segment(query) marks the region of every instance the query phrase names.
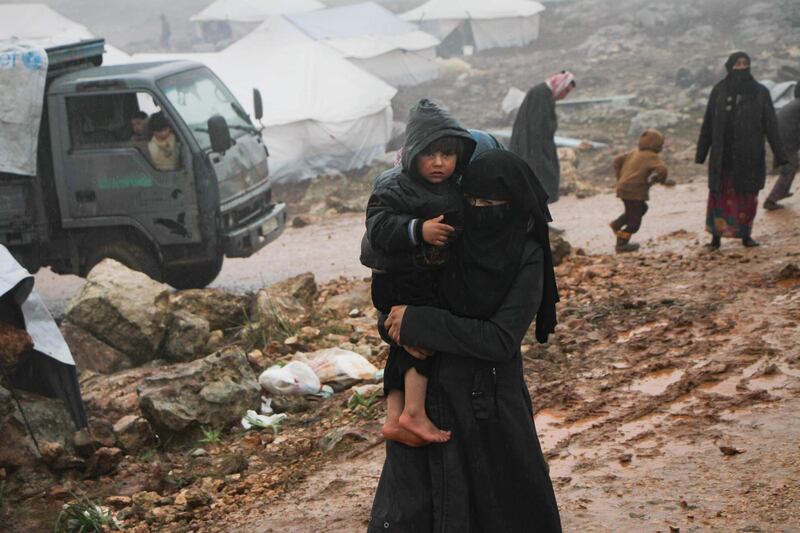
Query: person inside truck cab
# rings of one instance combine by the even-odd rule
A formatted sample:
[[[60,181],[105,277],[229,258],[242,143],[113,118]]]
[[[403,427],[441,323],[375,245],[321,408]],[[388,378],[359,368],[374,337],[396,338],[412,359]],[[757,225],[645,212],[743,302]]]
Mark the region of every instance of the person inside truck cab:
[[[180,155],[180,144],[175,135],[169,122],[163,112],[157,112],[151,116],[148,122],[148,128],[151,134],[151,138],[148,144],[148,150],[150,158],[154,166],[159,170],[168,171],[175,170],[179,167]]]
[[[130,141],[135,142],[148,142],[148,114],[142,111],[136,111],[132,116],[129,121],[131,132]]]

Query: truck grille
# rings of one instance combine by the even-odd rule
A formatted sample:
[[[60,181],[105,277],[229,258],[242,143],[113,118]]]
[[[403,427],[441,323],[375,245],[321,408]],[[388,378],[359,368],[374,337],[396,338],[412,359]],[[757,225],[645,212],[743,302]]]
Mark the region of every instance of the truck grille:
[[[257,218],[271,209],[271,189],[250,202],[240,206],[229,212],[224,217],[226,229],[234,229],[245,225],[252,220]]]

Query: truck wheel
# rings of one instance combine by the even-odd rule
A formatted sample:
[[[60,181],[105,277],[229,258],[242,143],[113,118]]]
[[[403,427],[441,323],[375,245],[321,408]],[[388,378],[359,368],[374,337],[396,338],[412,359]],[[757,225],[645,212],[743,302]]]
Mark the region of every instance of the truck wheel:
[[[204,263],[174,267],[165,269],[165,281],[174,288],[180,290],[195,288],[203,288],[212,283],[221,270],[223,262],[223,256]]]
[[[106,258],[111,258],[123,264],[129,268],[144,273],[152,279],[160,282],[164,279],[159,261],[148,249],[136,243],[132,242],[122,243],[113,242],[109,243],[103,243],[93,248],[89,253],[87,257],[85,269],[82,274],[86,276],[94,266]]]

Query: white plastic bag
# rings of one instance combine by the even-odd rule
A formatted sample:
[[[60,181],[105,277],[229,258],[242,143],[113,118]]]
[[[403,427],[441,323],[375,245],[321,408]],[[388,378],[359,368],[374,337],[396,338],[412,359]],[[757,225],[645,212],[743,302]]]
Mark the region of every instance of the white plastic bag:
[[[354,352],[338,348],[332,348],[306,354],[299,354],[295,356],[295,360],[305,362],[315,372],[321,383],[330,384],[334,390],[343,390],[358,382],[375,380],[378,369],[363,356]]]
[[[275,365],[267,369],[260,375],[259,380],[262,389],[274,395],[294,395],[301,396],[320,393],[321,383],[314,370],[308,365],[300,361],[293,361],[284,366]]]
[[[288,415],[282,414],[275,414],[267,416],[259,414],[252,410],[248,410],[240,423],[245,430],[250,430],[251,428],[262,429],[272,429],[276,434],[281,423]]]

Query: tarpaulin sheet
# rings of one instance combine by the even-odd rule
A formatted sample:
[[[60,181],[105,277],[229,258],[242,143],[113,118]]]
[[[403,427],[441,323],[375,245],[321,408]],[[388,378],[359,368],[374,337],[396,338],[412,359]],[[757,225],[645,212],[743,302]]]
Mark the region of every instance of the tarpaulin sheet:
[[[35,175],[37,171],[37,154],[38,138],[43,107],[48,61],[47,52],[42,48],[19,44],[0,44],[0,172],[27,175]]]
[[[17,302],[20,306],[24,317],[26,330],[33,340],[35,350],[62,363],[74,366],[75,363],[68,346],[53,318],[41,298],[33,288],[34,280],[33,276],[19,264],[6,247],[0,244],[0,296],[12,291]]]

